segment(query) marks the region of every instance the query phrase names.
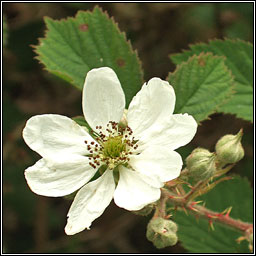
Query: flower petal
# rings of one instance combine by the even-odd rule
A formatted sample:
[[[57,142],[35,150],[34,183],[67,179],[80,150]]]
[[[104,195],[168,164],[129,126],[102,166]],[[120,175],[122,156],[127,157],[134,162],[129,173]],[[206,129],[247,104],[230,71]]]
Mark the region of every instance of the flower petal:
[[[166,182],[173,179],[177,178],[179,176],[182,166],[182,158],[177,152],[169,150],[169,148],[165,147],[157,146],[153,146],[144,150],[141,154],[137,155],[131,155],[129,163],[135,170],[144,175],[154,179],[159,182]]]
[[[138,143],[140,152],[146,148],[151,147],[154,145],[158,145],[163,147],[167,147],[171,150],[174,150],[189,143],[193,138],[196,133],[197,128],[197,124],[193,117],[187,114],[174,114],[169,118],[164,121],[166,122],[157,123],[147,130],[140,139]]]
[[[40,195],[57,197],[60,196],[64,196],[72,193],[81,187],[86,183],[93,177],[96,172],[96,169],[94,169],[89,165],[89,161],[87,157],[76,155],[67,155],[62,158],[58,159],[46,159],[42,158],[33,165],[25,170],[25,177],[29,186],[33,192]]]
[[[133,99],[129,107],[127,117],[129,127],[133,130],[135,136],[139,139],[142,133],[154,124],[160,122],[164,119],[172,114],[174,109],[176,99],[173,87],[166,81],[162,80],[158,78],[152,78],[148,83],[143,85],[142,88]]]
[[[23,137],[28,146],[33,150],[39,153],[43,157],[52,157],[52,156],[60,153],[68,155],[69,154],[78,154],[82,155],[89,154],[85,143],[83,142],[86,140],[89,142],[93,141],[96,143],[88,133],[80,126],[76,122],[69,118],[61,115],[51,114],[46,114],[44,115],[39,115],[31,117],[27,122],[25,127],[23,131]]]
[[[92,129],[95,130],[97,126],[102,126],[104,129],[109,121],[114,121],[118,123],[121,120],[125,106],[125,96],[117,76],[114,71],[110,68],[106,67],[96,68],[88,72],[85,81],[83,91],[83,97],[82,101],[83,111],[85,118]]]
[[[120,207],[133,211],[142,209],[145,206],[153,202],[154,202],[160,198],[160,189],[151,186],[143,180],[142,175],[136,172],[122,166],[120,166],[120,178],[116,189],[114,195],[114,200],[116,204]]]
[[[102,176],[96,180],[89,183],[79,190],[74,200],[68,213],[68,219],[65,231],[67,235],[72,235],[82,231],[87,228],[88,229],[93,221],[101,215],[112,200],[115,188],[115,184],[112,170],[106,170]]]

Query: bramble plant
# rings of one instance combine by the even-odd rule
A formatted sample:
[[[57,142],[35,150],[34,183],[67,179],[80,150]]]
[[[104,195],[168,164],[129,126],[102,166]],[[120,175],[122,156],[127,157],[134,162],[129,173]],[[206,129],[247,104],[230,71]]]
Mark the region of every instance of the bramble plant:
[[[40,195],[49,196],[65,196],[76,193],[74,200],[68,213],[68,220],[65,229],[66,234],[73,235],[86,229],[93,228],[93,221],[102,215],[105,209],[113,199],[116,205],[137,214],[145,216],[153,213],[152,219],[148,222],[146,236],[158,249],[175,245],[179,240],[189,252],[200,253],[223,253],[244,252],[253,251],[252,195],[249,183],[245,179],[238,176],[226,176],[232,167],[245,156],[242,142],[243,128],[235,135],[231,134],[225,135],[216,142],[215,153],[200,147],[193,150],[187,158],[183,160],[175,150],[189,143],[196,133],[198,125],[215,112],[230,113],[251,123],[253,119],[253,44],[239,40],[215,40],[190,46],[189,50],[170,56],[171,60],[177,65],[175,71],[169,74],[166,81],[155,77],[144,83],[142,68],[137,54],[126,39],[125,34],[120,32],[116,23],[106,13],[96,6],[93,11],[79,11],[75,17],[57,21],[45,17],[47,29],[46,34],[35,48],[37,58],[47,70],[65,80],[82,92],[82,106],[84,117],[79,116],[71,118],[54,114],[37,115],[28,120],[23,131],[24,140],[31,149],[39,153],[42,157],[36,164],[26,169],[25,176],[28,184],[32,191]]]

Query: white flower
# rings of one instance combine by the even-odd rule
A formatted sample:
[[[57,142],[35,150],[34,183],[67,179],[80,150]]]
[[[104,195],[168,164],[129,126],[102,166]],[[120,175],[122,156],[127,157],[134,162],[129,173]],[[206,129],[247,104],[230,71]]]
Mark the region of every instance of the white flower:
[[[88,71],[83,90],[82,108],[85,118],[94,132],[91,137],[86,130],[71,119],[62,115],[49,114],[34,116],[28,120],[23,131],[24,140],[31,149],[39,153],[42,157],[36,164],[26,169],[25,174],[26,180],[32,191],[40,195],[57,197],[67,195],[79,189],[68,213],[68,219],[65,231],[69,236],[90,227],[91,223],[102,214],[113,198],[117,206],[133,211],[138,210],[160,198],[160,188],[168,181],[178,177],[182,167],[182,160],[180,155],[174,150],[190,142],[196,133],[197,125],[193,117],[187,114],[172,114],[175,106],[175,93],[169,83],[158,78],[153,78],[142,86],[142,88],[133,99],[126,114],[127,126],[117,125],[123,117],[125,106],[125,97],[119,81],[114,71],[108,67],[104,67]],[[93,181],[89,182],[99,169],[100,177]]]

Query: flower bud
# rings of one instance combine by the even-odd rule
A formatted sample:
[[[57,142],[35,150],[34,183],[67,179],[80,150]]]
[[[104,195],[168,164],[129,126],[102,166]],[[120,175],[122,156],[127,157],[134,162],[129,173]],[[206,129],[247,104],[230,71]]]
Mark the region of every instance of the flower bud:
[[[150,204],[146,206],[140,210],[135,211],[131,211],[135,214],[138,215],[145,216],[149,215],[152,211],[154,207],[154,204]]]
[[[172,246],[176,244],[178,240],[176,232],[177,232],[177,224],[171,220],[167,220],[159,217],[150,220],[148,224],[147,229],[146,236],[149,241],[153,242],[156,248],[160,249],[168,246]]]
[[[186,159],[186,163],[188,171],[188,176],[192,178],[193,178],[194,181],[204,180],[209,178],[214,175],[215,171],[216,171],[215,160],[215,154],[203,148],[196,148]]]
[[[217,156],[217,158],[221,163],[226,164],[230,164],[235,163],[241,160],[244,156],[244,150],[241,143],[241,139],[243,134],[242,128],[236,135],[226,135],[221,138],[217,143],[215,147]]]

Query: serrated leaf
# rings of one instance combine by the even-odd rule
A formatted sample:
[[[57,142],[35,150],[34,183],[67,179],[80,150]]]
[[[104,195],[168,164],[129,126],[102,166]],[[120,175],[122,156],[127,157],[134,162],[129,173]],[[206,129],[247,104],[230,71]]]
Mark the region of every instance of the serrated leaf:
[[[111,67],[116,73],[120,81],[126,96],[126,101],[127,107],[132,98],[140,89],[142,85],[142,72],[137,53],[132,50],[130,43],[126,39],[125,34],[121,33],[116,23],[111,19],[100,8],[96,7],[92,12],[79,11],[75,17],[64,20],[56,21],[49,18],[44,18],[48,29],[45,38],[40,39],[40,43],[35,50],[41,63],[43,63],[48,71],[75,85],[77,88],[82,89],[87,72],[94,68],[105,66]]]
[[[232,72],[235,81],[234,88],[234,93],[233,97],[219,108],[218,112],[230,113],[235,115],[246,120],[253,121],[253,47],[250,43],[239,40],[231,40],[227,39],[223,41],[219,40],[210,41],[209,44],[202,43],[193,45],[190,45],[190,50],[186,51],[182,53],[171,55],[171,59],[175,64],[179,64],[183,62],[183,61],[187,61],[189,57],[195,54],[198,55],[203,52],[211,52],[215,55],[220,56],[225,56],[226,58],[225,63]]]
[[[238,244],[235,240],[242,235],[242,234],[220,224],[214,223],[214,231],[209,229],[209,225],[207,220],[203,219],[196,220],[194,216],[190,215],[188,216],[182,212],[177,212],[173,219],[178,223],[178,237],[182,244],[189,252],[196,253],[249,253],[248,242],[244,240],[242,243]],[[221,212],[232,205],[232,209],[230,215],[233,218],[252,223],[253,219],[253,192],[247,179],[237,177],[234,179],[220,183],[215,189],[197,199],[206,202],[206,207],[217,212]]]
[[[177,66],[175,72],[169,74],[167,79],[174,88],[176,95],[176,100],[175,113],[186,113],[191,114],[198,122],[205,119],[216,110],[217,106],[223,103],[230,95],[233,81],[231,74],[224,63],[224,58],[214,56],[210,53],[206,54],[200,54],[200,56],[193,56],[189,58],[187,62],[184,62]]]

